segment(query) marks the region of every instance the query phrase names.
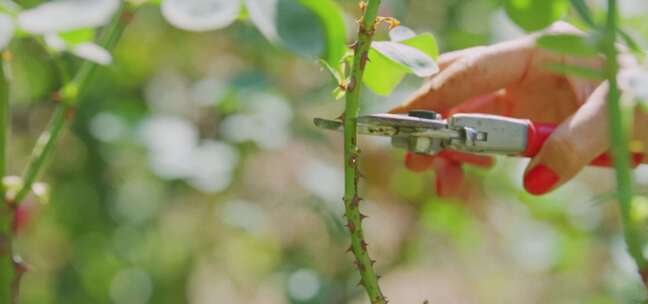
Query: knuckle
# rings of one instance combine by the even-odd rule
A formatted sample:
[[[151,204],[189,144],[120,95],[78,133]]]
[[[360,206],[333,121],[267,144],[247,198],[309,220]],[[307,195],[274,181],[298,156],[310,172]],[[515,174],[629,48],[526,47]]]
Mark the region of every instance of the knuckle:
[[[564,136],[556,136],[551,138],[549,143],[547,145],[548,151],[547,151],[557,167],[564,171],[573,171],[584,166],[584,164],[588,162],[580,148],[575,142],[568,137]]]

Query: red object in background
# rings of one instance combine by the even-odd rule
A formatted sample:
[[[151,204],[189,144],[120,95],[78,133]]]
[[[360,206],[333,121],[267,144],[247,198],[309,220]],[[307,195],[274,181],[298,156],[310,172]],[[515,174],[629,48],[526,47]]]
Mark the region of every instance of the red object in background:
[[[26,202],[17,206],[15,211],[13,224],[13,228],[14,232],[18,233],[27,226],[32,216],[33,211],[34,207],[32,203]]]
[[[492,157],[447,150],[434,155],[427,155],[408,152],[405,158],[405,164],[407,168],[415,172],[421,172],[433,169],[436,175],[435,186],[437,194],[442,197],[454,196],[458,194],[464,181],[464,175],[461,167],[464,163],[482,167],[490,167],[495,163]]]

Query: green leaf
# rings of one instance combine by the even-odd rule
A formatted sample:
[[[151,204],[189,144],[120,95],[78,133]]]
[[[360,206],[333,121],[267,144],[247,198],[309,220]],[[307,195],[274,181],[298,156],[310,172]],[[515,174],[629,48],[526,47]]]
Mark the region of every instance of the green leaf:
[[[580,17],[588,26],[592,27],[596,27],[591,10],[589,8],[586,3],[582,0],[570,0],[571,3],[574,8]]]
[[[599,54],[599,52],[596,46],[597,44],[595,36],[586,36],[571,34],[547,34],[549,35],[544,35],[538,38],[537,45],[541,48],[547,49],[557,53],[565,54],[575,56],[595,56]]]
[[[404,67],[410,72],[420,77],[428,77],[436,74],[439,70],[439,68],[434,60],[429,55],[418,49],[402,43],[388,41],[390,42],[376,42],[372,44],[372,48],[376,50],[381,54]]]
[[[439,57],[439,51],[437,42],[433,35],[429,33],[424,33],[414,37],[399,42],[412,47],[413,47],[423,52],[435,60]]]
[[[377,94],[385,96],[390,94],[408,73],[412,72],[412,70],[396,62],[372,48],[369,52],[369,61],[366,66],[365,73],[363,80],[365,85]],[[399,43],[416,49],[433,59],[437,59],[439,52],[435,38],[430,33],[425,33],[414,37],[399,42]]]
[[[369,61],[366,66],[363,81],[366,86],[377,94],[385,96],[390,94],[408,73],[408,70],[404,67],[394,62],[372,48],[369,52]]]
[[[405,40],[410,39],[416,37],[416,33],[414,31],[407,27],[403,26],[399,26],[390,30],[389,34],[391,41],[399,42]]]
[[[268,40],[303,56],[313,58],[324,57],[329,64],[336,65],[345,53],[346,31],[342,12],[338,5],[331,0],[246,0],[247,7],[250,19]]]
[[[78,44],[88,42],[92,42],[95,37],[95,30],[91,28],[84,28],[76,30],[60,33],[59,36],[66,42],[70,44]]]
[[[331,66],[327,61],[320,59],[319,61],[321,66],[332,76],[338,85],[341,83],[343,78],[340,72],[336,69]]]
[[[342,10],[337,3],[331,0],[300,0],[300,3],[313,12],[318,16],[324,27],[326,34],[326,54],[324,56],[329,63],[335,65],[340,61],[346,51],[346,31],[343,11]]]
[[[183,30],[200,32],[220,29],[228,26],[239,18],[241,10],[241,2],[237,0],[163,0],[161,3],[161,10],[163,15],[168,22],[174,26]]]
[[[574,76],[586,79],[595,80],[604,80],[605,78],[603,71],[587,67],[577,65],[559,64],[548,64],[544,66],[546,69],[561,75],[568,76]]]
[[[506,0],[505,9],[509,17],[520,27],[527,31],[535,31],[543,29],[566,14],[569,8],[569,3],[565,0]]]

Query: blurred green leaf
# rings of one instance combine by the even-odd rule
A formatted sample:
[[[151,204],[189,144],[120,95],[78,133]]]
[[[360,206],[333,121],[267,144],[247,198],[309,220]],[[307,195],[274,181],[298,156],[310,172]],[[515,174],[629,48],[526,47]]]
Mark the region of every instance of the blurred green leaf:
[[[10,66],[12,78],[10,89],[14,100],[20,102],[28,102],[35,101],[48,96],[60,84],[57,82],[55,70],[44,49],[31,40],[17,40],[12,46],[12,52],[14,56],[12,63]]]
[[[591,27],[595,27],[596,26],[594,22],[593,15],[591,11],[587,5],[584,0],[570,0],[571,3],[574,8],[578,14],[585,23]]]
[[[241,4],[240,0],[165,0],[161,2],[161,10],[163,15],[169,23],[178,28],[189,31],[208,31],[220,29],[228,26],[234,22],[239,16],[241,11]]]
[[[583,66],[576,65],[560,64],[548,64],[544,66],[546,69],[561,75],[568,76],[574,76],[586,79],[595,80],[601,80],[605,79],[603,71]]]
[[[95,30],[91,28],[85,28],[61,33],[58,35],[66,42],[70,44],[76,44],[93,41],[95,37]]]
[[[18,12],[20,12],[20,8],[17,4],[12,1],[8,0],[0,0],[0,13],[4,13],[13,16],[17,15]]]
[[[346,31],[343,11],[333,0],[300,0],[300,3],[313,12],[319,17],[324,27],[326,34],[326,53],[324,56],[329,63],[333,65],[338,64],[346,50],[345,41],[346,43]]]
[[[328,0],[302,0],[298,1],[290,0],[247,0],[246,3],[250,19],[269,41],[284,47],[295,53],[312,58],[324,57],[329,64],[334,65],[338,64],[345,52],[346,31],[342,12],[335,2]]]
[[[542,48],[558,53],[576,56],[595,56],[599,54],[597,47],[596,38],[593,36],[586,36],[570,34],[547,34],[538,38],[537,45]]]
[[[535,31],[543,29],[566,14],[569,8],[569,3],[565,0],[506,0],[505,9],[509,17],[520,27],[527,31]]]

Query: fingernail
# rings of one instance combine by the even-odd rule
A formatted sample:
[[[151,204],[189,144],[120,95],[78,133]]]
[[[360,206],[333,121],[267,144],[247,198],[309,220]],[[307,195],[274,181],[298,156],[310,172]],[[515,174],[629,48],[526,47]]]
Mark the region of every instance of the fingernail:
[[[535,167],[528,172],[524,178],[524,186],[527,191],[528,192],[534,195],[541,195],[546,193],[552,189],[556,184],[559,180],[559,176],[551,169],[544,165],[540,164]]]

